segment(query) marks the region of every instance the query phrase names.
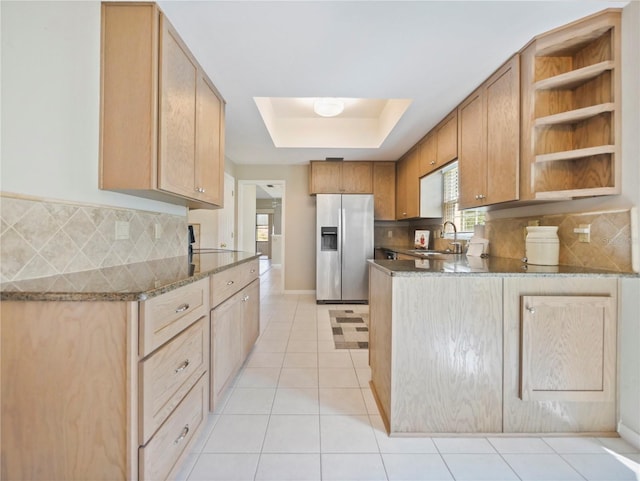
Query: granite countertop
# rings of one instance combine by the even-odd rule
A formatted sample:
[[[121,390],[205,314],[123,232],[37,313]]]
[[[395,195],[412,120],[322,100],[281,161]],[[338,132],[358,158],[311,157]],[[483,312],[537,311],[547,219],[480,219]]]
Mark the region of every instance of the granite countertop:
[[[524,275],[551,276],[588,276],[611,277],[638,277],[638,274],[562,265],[552,266],[527,265],[520,260],[494,257],[481,258],[477,257],[468,257],[463,254],[456,255],[448,254],[437,258],[420,257],[413,260],[368,260],[371,264],[393,276],[415,277],[429,275],[458,275],[497,276],[520,276]]]
[[[5,301],[15,300],[24,301],[139,301],[154,297],[259,257],[259,255],[245,252],[216,249],[203,250],[194,254],[190,264],[188,255],[80,272],[0,284],[0,300]]]

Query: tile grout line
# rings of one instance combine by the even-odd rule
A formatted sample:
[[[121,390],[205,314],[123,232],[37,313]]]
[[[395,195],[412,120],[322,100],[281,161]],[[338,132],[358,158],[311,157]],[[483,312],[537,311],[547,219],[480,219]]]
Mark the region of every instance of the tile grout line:
[[[255,469],[253,479],[256,481],[260,467],[260,465],[264,451],[267,435],[269,428],[271,424],[271,420],[273,412],[273,408],[278,391],[279,387],[279,383],[284,363],[284,358],[286,355],[286,346],[285,348],[285,355],[282,362],[280,366],[280,369],[276,383],[274,392],[274,396],[271,402],[271,406],[269,411],[267,423],[262,442],[260,451],[258,454],[258,458]],[[287,346],[289,340],[290,334],[290,329],[287,339]],[[265,332],[267,327],[265,326]]]

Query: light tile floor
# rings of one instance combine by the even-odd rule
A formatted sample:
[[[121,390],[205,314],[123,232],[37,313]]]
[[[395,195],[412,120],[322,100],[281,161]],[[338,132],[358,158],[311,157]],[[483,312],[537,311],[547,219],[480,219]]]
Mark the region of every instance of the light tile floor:
[[[640,480],[640,451],[619,438],[544,437],[500,438],[389,438],[386,433],[368,384],[370,374],[367,350],[334,350],[328,312],[333,306],[317,306],[312,295],[283,295],[280,290],[282,272],[275,266],[261,274],[261,335],[250,357],[215,413],[209,415],[208,422],[179,475],[179,480],[198,481],[269,480],[277,481],[332,480],[470,480],[512,480],[535,481],[590,480],[597,481]],[[366,310],[367,306],[348,306],[356,310]]]

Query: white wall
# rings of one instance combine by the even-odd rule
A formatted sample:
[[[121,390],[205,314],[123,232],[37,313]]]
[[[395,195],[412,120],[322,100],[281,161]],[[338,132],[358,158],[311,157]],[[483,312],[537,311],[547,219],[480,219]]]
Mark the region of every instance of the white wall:
[[[236,164],[236,173],[238,181],[243,180],[258,180],[281,179],[285,181],[285,192],[283,210],[283,233],[284,289],[288,291],[315,291],[315,196],[310,196],[308,189],[309,181],[308,176],[309,164],[291,166],[269,165],[254,165]]]
[[[619,434],[640,449],[640,319],[640,279],[623,279],[621,294],[623,302],[619,324],[619,341],[618,348],[620,353],[619,374]]]
[[[242,215],[238,217],[238,249],[242,251],[256,253],[256,184],[245,183],[239,179],[237,190],[238,194],[238,212],[242,212]]]
[[[2,61],[1,164],[0,191],[52,199],[56,199],[153,211],[186,216],[185,207],[98,190],[100,71],[100,1],[79,1],[31,2],[3,0],[0,4],[1,14]]]

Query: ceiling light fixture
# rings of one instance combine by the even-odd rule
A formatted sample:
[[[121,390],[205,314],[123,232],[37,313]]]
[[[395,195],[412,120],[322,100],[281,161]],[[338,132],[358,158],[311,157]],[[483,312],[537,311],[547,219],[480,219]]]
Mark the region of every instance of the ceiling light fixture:
[[[344,109],[344,101],[334,98],[319,98],[314,103],[314,112],[318,115],[324,117],[334,117],[342,113]]]

